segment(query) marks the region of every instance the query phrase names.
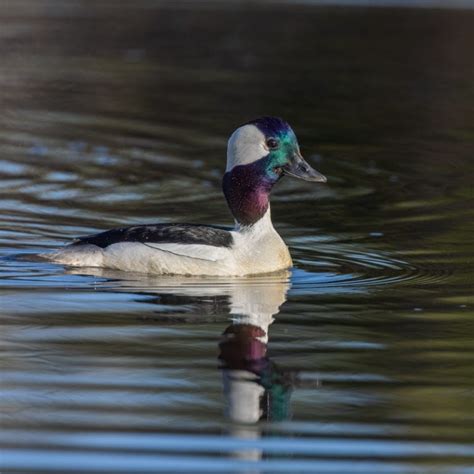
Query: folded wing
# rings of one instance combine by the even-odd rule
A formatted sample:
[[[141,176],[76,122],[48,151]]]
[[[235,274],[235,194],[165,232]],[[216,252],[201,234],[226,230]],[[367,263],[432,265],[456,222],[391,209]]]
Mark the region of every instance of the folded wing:
[[[114,229],[104,232],[79,238],[74,242],[72,246],[93,245],[105,249],[115,244],[129,243],[140,244],[150,248],[176,255],[211,261],[217,261],[225,256],[233,243],[233,237],[230,231],[223,228],[193,224],[157,224],[153,225],[132,226]]]

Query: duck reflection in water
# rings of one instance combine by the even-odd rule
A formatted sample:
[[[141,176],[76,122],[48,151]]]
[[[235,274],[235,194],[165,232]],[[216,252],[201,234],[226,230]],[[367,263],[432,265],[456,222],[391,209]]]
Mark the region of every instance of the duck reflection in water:
[[[223,377],[224,392],[226,400],[226,415],[231,421],[239,423],[255,423],[260,420],[277,421],[286,420],[289,416],[289,403],[292,385],[291,374],[279,368],[267,355],[268,333],[274,315],[278,313],[280,307],[286,300],[286,294],[289,287],[288,280],[281,277],[279,281],[263,284],[243,284],[235,287],[231,299],[231,313],[234,317],[233,323],[224,332],[219,347],[220,351],[219,355]]]
[[[292,372],[280,368],[268,357],[267,348],[269,337],[269,328],[284,302],[290,285],[290,272],[285,271],[263,276],[247,277],[219,280],[193,277],[135,276],[103,269],[89,269],[89,274],[109,279],[108,285],[115,291],[122,289],[129,291],[135,289],[137,293],[159,294],[161,305],[166,300],[165,295],[172,295],[172,305],[179,305],[184,298],[187,303],[190,297],[198,303],[203,297],[208,304],[210,297],[224,305],[218,304],[217,312],[221,313],[222,305],[228,308],[233,321],[224,331],[219,344],[219,357],[222,374],[227,418],[234,423],[231,429],[233,436],[245,438],[260,437],[260,429],[255,425],[259,420],[274,421],[282,421],[290,416],[290,397],[294,381]],[[247,452],[238,453],[239,457],[254,458]],[[84,274],[84,270],[71,269],[69,273]]]

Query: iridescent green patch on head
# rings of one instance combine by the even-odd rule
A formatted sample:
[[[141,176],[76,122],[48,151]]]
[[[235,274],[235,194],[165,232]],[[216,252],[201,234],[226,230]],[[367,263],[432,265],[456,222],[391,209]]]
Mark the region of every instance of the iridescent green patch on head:
[[[299,154],[299,145],[295,134],[288,123],[279,118],[273,117],[262,117],[249,123],[258,128],[264,135],[266,146],[269,152],[263,163],[267,176],[271,179],[277,179],[282,175],[281,168],[287,164],[293,155]]]
[[[294,132],[290,129],[284,131],[277,136],[267,139],[267,145],[269,149],[269,153],[266,161],[267,163],[267,172],[277,176],[281,176],[281,170],[295,154],[299,153],[299,146]]]

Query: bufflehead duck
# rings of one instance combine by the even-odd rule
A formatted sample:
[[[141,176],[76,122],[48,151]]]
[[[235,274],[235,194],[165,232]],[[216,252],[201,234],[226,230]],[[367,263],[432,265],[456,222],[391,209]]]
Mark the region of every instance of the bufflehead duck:
[[[288,248],[272,225],[269,200],[271,189],[284,175],[315,182],[326,182],[326,178],[310,166],[301,156],[297,139],[289,124],[277,117],[262,117],[238,127],[229,138],[227,150],[227,165],[223,180],[223,191],[235,221],[234,230],[195,224],[163,224],[123,227],[80,238],[49,257],[52,261],[67,265],[83,267],[98,267],[154,274],[239,276],[279,271],[291,267],[292,261]]]

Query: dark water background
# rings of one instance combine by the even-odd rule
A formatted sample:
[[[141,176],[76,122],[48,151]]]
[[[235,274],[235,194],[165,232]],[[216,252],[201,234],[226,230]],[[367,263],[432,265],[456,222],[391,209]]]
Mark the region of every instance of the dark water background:
[[[473,441],[474,127],[474,10],[346,8],[243,3],[139,2],[5,2],[0,6],[0,216],[1,365],[1,472],[158,472],[465,473],[472,472]],[[241,279],[172,278],[69,269],[35,260],[32,254],[49,251],[77,236],[124,224],[183,221],[224,224],[232,222],[220,191],[227,135],[239,124],[261,114],[282,115],[294,126],[306,158],[330,179],[325,187],[287,180],[278,185],[272,200],[273,223],[290,246],[296,268],[289,274]]]

